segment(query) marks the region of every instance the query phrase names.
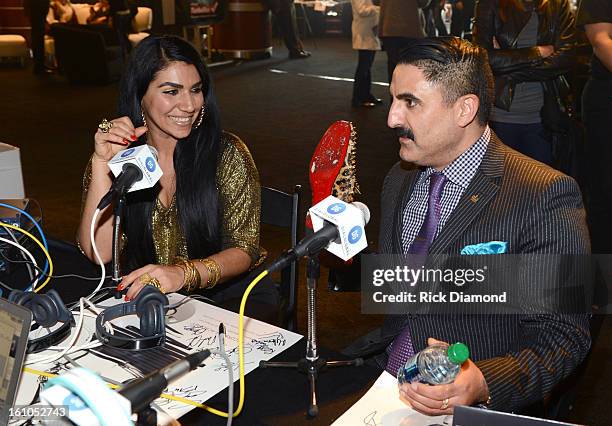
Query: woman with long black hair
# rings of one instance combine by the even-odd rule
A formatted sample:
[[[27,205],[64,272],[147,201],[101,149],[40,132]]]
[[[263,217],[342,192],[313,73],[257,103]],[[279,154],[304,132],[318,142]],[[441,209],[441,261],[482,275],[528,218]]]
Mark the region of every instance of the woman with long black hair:
[[[127,195],[123,224],[122,270],[127,273],[118,288],[130,287],[125,300],[133,299],[144,285],[154,285],[164,292],[205,290],[208,296],[219,302],[240,296],[244,286],[238,280],[263,260],[263,251],[259,246],[260,188],[257,169],[247,148],[237,136],[221,131],[219,114],[209,73],[196,50],[187,42],[175,36],[150,36],[141,42],[133,52],[121,82],[118,118],[102,122],[95,136],[95,149],[84,179],[84,204],[78,235],[81,248],[90,259],[95,260],[89,235],[90,224],[99,200],[109,189],[112,182],[107,163],[117,152],[129,146],[148,144],[156,148],[163,175],[159,183],[149,190],[136,191]],[[112,233],[111,208],[102,211],[95,229],[96,243],[104,263],[111,259]],[[263,301],[275,304],[275,288],[262,284]],[[236,285],[216,285],[228,281]]]

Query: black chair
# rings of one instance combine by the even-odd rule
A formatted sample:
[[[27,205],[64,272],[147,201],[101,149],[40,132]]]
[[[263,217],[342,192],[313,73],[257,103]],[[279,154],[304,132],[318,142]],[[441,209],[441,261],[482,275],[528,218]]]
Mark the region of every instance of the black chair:
[[[273,188],[266,187],[262,187],[261,196],[261,223],[290,230],[290,247],[297,245],[301,186],[296,184],[293,193],[286,193]],[[278,284],[281,303],[279,319],[279,325],[284,328],[293,331],[297,331],[297,295],[298,273],[298,262],[294,260],[291,264],[281,271],[281,280]]]
[[[103,25],[89,25],[53,24],[50,31],[55,40],[55,48],[57,61],[61,72],[65,74],[71,83],[106,84],[118,80],[122,71],[123,59],[117,36],[114,30]]]

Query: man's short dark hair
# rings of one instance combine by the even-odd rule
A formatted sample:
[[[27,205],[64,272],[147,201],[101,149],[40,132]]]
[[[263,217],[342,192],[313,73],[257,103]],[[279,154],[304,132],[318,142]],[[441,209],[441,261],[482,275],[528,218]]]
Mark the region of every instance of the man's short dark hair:
[[[444,101],[449,105],[455,102],[459,97],[469,94],[474,94],[479,98],[480,104],[477,116],[479,123],[485,125],[488,120],[494,96],[494,81],[486,50],[465,40],[454,37],[431,38],[415,39],[401,53],[398,65],[413,65],[423,72],[425,79],[441,88]]]

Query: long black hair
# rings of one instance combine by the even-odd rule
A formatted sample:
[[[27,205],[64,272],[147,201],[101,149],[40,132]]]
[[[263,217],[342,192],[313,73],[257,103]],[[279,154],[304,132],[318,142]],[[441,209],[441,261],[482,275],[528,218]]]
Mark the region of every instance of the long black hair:
[[[133,51],[121,81],[118,110],[119,116],[128,116],[136,127],[144,125],[141,105],[142,99],[155,75],[173,62],[182,62],[194,65],[201,78],[205,109],[204,117],[200,126],[193,129],[187,137],[178,141],[174,153],[173,160],[176,177],[176,200],[179,224],[186,241],[189,258],[203,258],[219,251],[221,245],[219,203],[216,185],[216,174],[219,155],[221,134],[219,113],[209,73],[199,54],[191,44],[181,38],[173,36],[148,36]],[[128,194],[124,216],[124,231],[128,241],[123,253],[123,266],[127,272],[151,263],[155,263],[155,249],[153,244],[151,219],[153,206],[160,191],[159,183],[153,189]],[[146,143],[146,132],[135,145]]]

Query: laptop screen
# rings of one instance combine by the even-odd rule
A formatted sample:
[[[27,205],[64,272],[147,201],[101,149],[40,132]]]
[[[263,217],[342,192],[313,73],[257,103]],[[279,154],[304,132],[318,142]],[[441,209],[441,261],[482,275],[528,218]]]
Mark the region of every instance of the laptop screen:
[[[454,408],[453,426],[485,426],[489,425],[502,426],[577,426],[572,424],[543,419],[508,413],[476,408],[474,407],[459,406]]]
[[[16,392],[20,377],[25,355],[32,316],[29,310],[0,298],[0,424],[7,424],[9,411],[15,400]]]

